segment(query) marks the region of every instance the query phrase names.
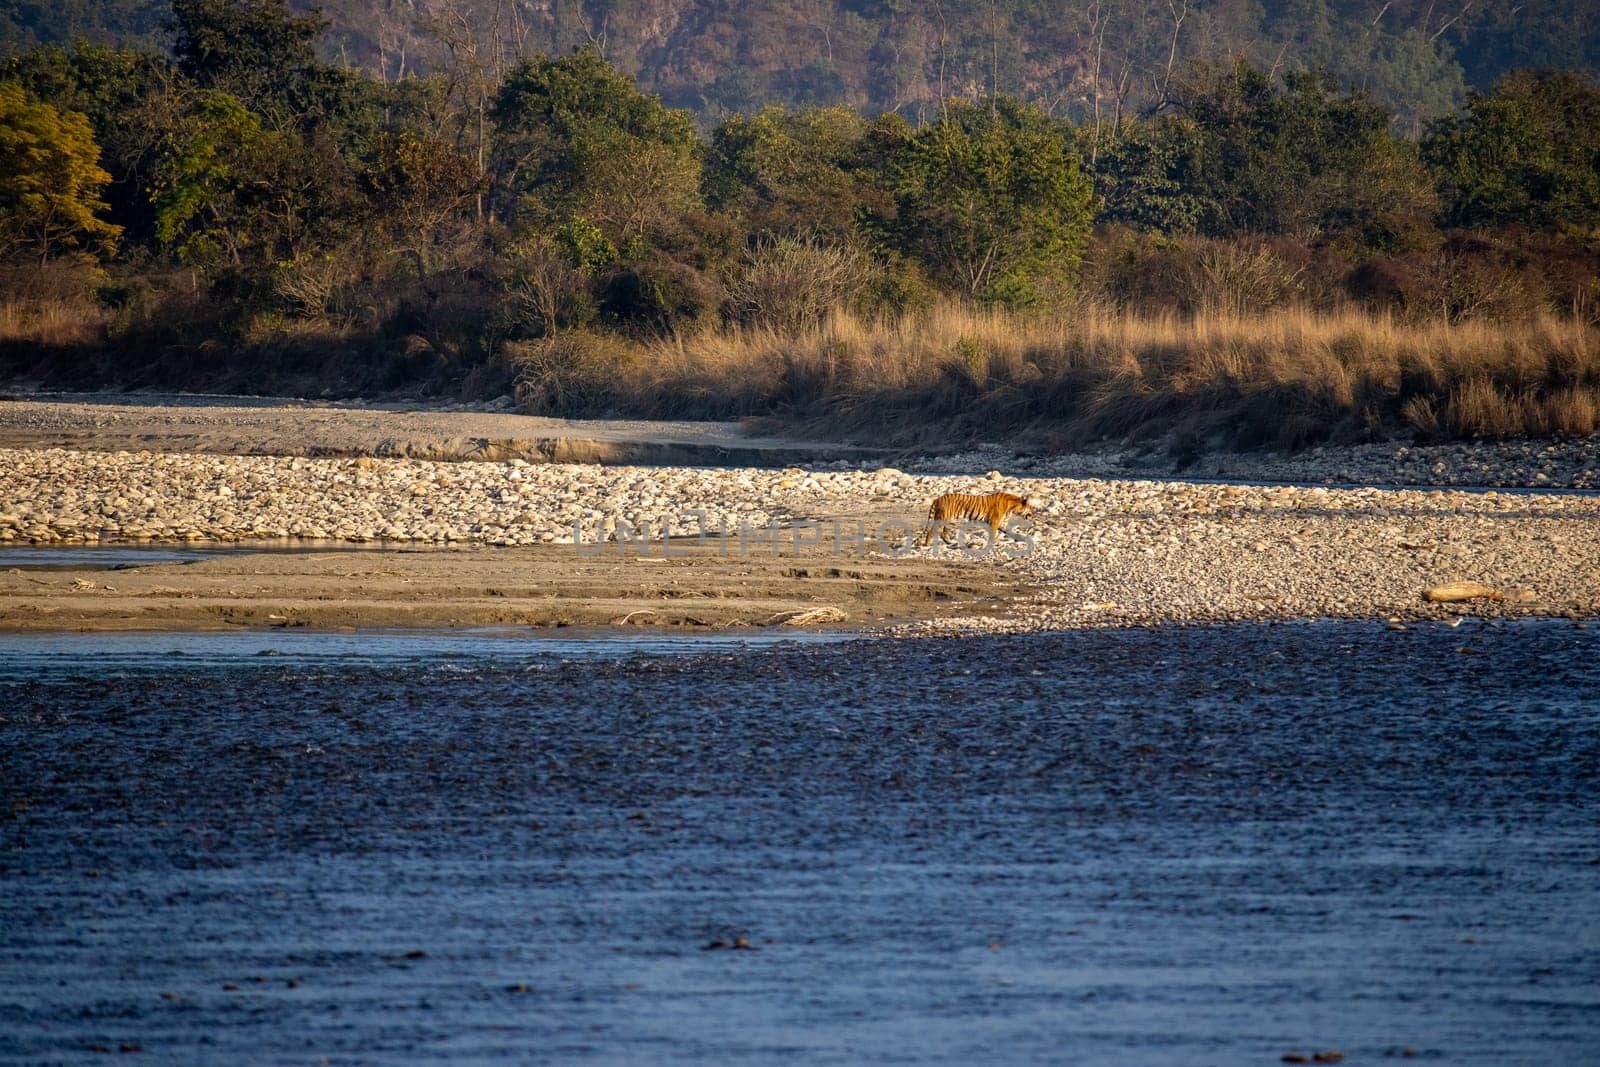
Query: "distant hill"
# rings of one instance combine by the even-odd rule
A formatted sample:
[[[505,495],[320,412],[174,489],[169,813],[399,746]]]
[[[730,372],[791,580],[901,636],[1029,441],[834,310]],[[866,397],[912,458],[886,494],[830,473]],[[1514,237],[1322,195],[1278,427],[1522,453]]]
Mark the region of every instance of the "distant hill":
[[[1600,65],[1600,0],[1079,0],[1069,3],[1017,0],[598,0],[290,0],[297,11],[320,7],[331,24],[322,44],[327,55],[390,77],[436,68],[452,43],[491,67],[532,52],[562,53],[585,42],[599,45],[611,61],[672,105],[692,109],[708,121],[766,104],[843,104],[870,112],[898,110],[916,118],[946,95],[980,97],[994,86],[1081,122],[1156,104],[1168,77],[1193,59],[1222,60],[1240,54],[1264,68],[1325,67],[1346,85],[1366,88],[1411,133],[1426,119],[1458,107],[1468,87],[1486,88],[1508,69],[1523,67],[1595,68]],[[160,46],[165,0],[0,0],[0,49],[74,37]]]

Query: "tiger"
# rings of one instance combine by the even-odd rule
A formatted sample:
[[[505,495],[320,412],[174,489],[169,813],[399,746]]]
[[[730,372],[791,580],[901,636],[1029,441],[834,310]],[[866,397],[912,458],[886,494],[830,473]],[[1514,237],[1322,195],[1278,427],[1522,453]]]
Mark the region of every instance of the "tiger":
[[[990,545],[996,543],[1001,528],[1012,514],[1030,516],[1038,505],[1038,500],[1003,492],[984,495],[949,493],[937,497],[930,505],[927,522],[921,544],[925,547],[930,544],[935,529],[939,530],[942,542],[948,544],[951,540],[951,525],[969,521],[983,521],[991,528]]]

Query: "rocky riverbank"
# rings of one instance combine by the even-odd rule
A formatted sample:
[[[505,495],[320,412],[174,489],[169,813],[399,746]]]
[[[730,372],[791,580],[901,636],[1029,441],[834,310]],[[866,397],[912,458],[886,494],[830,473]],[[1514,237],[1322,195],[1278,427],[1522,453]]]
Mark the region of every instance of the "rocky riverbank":
[[[1600,486],[1600,437],[1567,440],[1522,439],[1424,444],[1389,442],[1312,448],[1293,453],[1212,451],[1177,455],[1169,448],[1108,447],[1057,454],[1016,449],[996,444],[956,453],[908,460],[906,469],[922,471],[981,472],[997,468],[1041,477],[1172,478],[1344,485],[1569,489],[1590,490]]]
[[[533,462],[783,467],[792,463],[836,468],[888,463],[919,473],[980,474],[992,469],[1036,477],[1261,481],[1332,485],[1595,489],[1600,486],[1600,438],[1417,443],[1402,441],[1311,448],[1297,452],[1184,451],[1167,442],[1133,448],[1111,445],[1058,453],[1029,444],[988,444],[963,451],[927,453],[751,433],[740,423],[616,419],[568,420],[516,414],[508,397],[484,405],[379,403],[374,401],[316,402],[288,398],[143,394],[28,393],[0,399],[0,447],[326,457],[376,457],[474,461],[522,459]]]
[[[338,403],[264,397],[68,393],[0,398],[0,446],[105,451],[138,451],[322,457],[370,456],[412,459],[669,465],[772,466],[883,454],[883,449],[751,434],[741,423],[627,419],[577,420],[530,416],[513,412],[509,397],[481,406],[354,401]]]
[[[642,468],[523,463],[451,463],[364,457],[349,459],[40,450],[0,450],[0,542],[49,544],[142,541],[300,539],[398,545],[556,546],[634,541],[633,554],[665,556],[662,532],[702,553],[870,560],[1001,573],[1027,587],[1003,607],[923,624],[921,631],[1050,629],[1059,627],[1315,617],[1452,618],[1467,614],[1600,616],[1600,500],[1588,495],[1230,485],[1045,477],[919,474],[888,468],[861,470]],[[939,492],[999,490],[1039,497],[1043,505],[1025,540],[1004,540],[993,553],[907,547],[904,542]],[[1426,603],[1423,589],[1457,580],[1476,580],[1506,595],[1460,603]]]
[[[1051,502],[1035,536],[1039,548],[1011,564],[1040,595],[1006,619],[972,620],[978,628],[991,631],[1092,626],[1310,618],[1385,618],[1400,627],[1413,620],[1556,615],[1585,619],[1600,615],[1600,501],[1588,496],[1435,490],[1341,489],[1041,479],[1029,482]],[[1494,595],[1457,602],[1431,602],[1422,594],[1439,585],[1464,580],[1480,582]],[[945,620],[933,628],[960,627],[960,620]]]

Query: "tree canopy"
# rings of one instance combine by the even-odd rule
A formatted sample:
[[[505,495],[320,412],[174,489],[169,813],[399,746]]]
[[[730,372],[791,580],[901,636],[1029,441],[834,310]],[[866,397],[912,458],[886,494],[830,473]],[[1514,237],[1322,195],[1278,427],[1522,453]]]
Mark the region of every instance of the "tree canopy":
[[[106,251],[113,248],[121,229],[98,216],[108,208],[101,195],[112,176],[99,165],[99,153],[88,119],[81,112],[65,111],[32,98],[15,82],[0,82],[0,244],[24,250],[42,261],[68,250],[96,246]]]
[[[1538,228],[1569,226],[1600,232],[1600,85],[1592,78],[1566,72],[1519,72],[1504,79],[1490,94],[1473,94],[1462,116],[1442,119],[1431,127],[1421,150],[1439,173],[1446,206],[1443,218],[1450,225],[1471,226],[1518,223]]]
[[[696,129],[689,114],[664,107],[658,98],[642,93],[590,47],[561,58],[538,57],[510,70],[492,106],[497,135],[498,197],[505,217],[527,226],[583,222],[599,228],[618,249],[699,206],[700,158]]]
[[[553,4],[484,0],[415,0],[374,4],[367,0],[295,0],[295,10],[318,8],[328,28],[315,42],[322,60],[361,67],[385,81],[446,71],[466,33],[511,51],[511,61],[538,53],[562,56],[578,45],[595,44],[631,81],[675,107],[693,109],[706,127],[769,104],[796,107],[842,105],[866,114],[896,111],[917,122],[939,112],[944,96],[981,100],[998,90],[1078,123],[1160,106],[1173,71],[1194,60],[1238,56],[1271,71],[1324,69],[1344,88],[1363,88],[1413,138],[1427,121],[1456,109],[1468,88],[1484,92],[1515,68],[1594,69],[1600,62],[1600,18],[1593,0],[1395,0],[1274,0],[1270,3],[1113,0],[1067,5],[1024,0],[940,4],[846,0],[582,0]],[[172,0],[12,0],[0,5],[0,50],[84,38],[103,44],[153,46],[171,40],[160,32]],[[249,28],[270,52],[285,43],[282,24],[271,21]],[[503,71],[488,45],[476,58]],[[439,40],[439,21],[453,26],[449,45]],[[249,101],[253,95],[234,85],[225,87]],[[274,6],[257,0],[257,13]]]
[[[719,125],[711,135],[705,186],[712,208],[740,215],[751,230],[778,235],[825,234],[837,241],[848,241],[855,230],[857,212],[874,200],[875,167],[870,136],[875,125],[854,112],[838,106],[793,111],[770,106],[749,117],[737,113]]]
[[[877,224],[890,246],[923,262],[936,278],[973,297],[1010,304],[1033,302],[1051,282],[1070,279],[1078,262],[1091,222],[1091,189],[1068,142],[1068,132],[1036,110],[1001,96],[989,107],[955,101],[938,121],[908,135],[891,158],[886,181],[894,199],[894,213]]]
[[[1587,241],[1600,225],[1600,90],[1587,74],[1518,72],[1413,138],[1403,117],[1332,72],[1249,62],[1186,63],[1172,42],[1185,33],[1225,40],[1216,10],[1197,8],[1170,29],[1155,98],[1100,97],[1089,110],[1003,90],[1020,69],[1000,55],[985,87],[949,82],[937,106],[910,106],[916,81],[884,51],[884,78],[912,95],[874,116],[837,103],[731,112],[706,129],[609,58],[603,38],[559,54],[530,54],[476,34],[470,17],[434,26],[451,56],[428,73],[375,77],[325,58],[328,21],[277,0],[173,0],[171,55],[85,42],[34,47],[3,59],[3,257],[19,263],[90,252],[122,277],[157,278],[175,266],[243,328],[256,317],[336,315],[388,323],[431,344],[442,323],[483,348],[579,326],[668,333],[715,321],[817,323],[830,305],[870,311],[914,306],[937,295],[1006,306],[1045,306],[1121,270],[1106,248],[1232,245],[1285,293],[1310,259],[1352,293],[1398,293],[1415,276],[1441,272],[1466,227],[1542,230],[1541,240]],[[809,14],[825,47],[811,78],[814,99],[855,61],[855,46],[822,6]],[[1309,49],[1338,40],[1342,23],[1306,0],[1292,23]],[[1137,281],[1173,306],[1186,306],[1182,278]],[[1582,255],[1573,255],[1561,291],[1587,307]],[[1441,307],[1477,306],[1479,296],[1432,295]],[[1297,248],[1298,265],[1278,264],[1271,245]],[[1402,270],[1382,260],[1412,254],[1420,265]],[[955,12],[951,34],[973,29]]]
[[[1393,243],[1409,226],[1425,221],[1433,200],[1413,150],[1390,132],[1389,116],[1362,93],[1341,93],[1327,77],[1311,72],[1289,72],[1278,86],[1265,73],[1241,61],[1225,67],[1198,66],[1174,80],[1172,109],[1152,124],[1133,127],[1125,145],[1115,143],[1108,154],[1108,199],[1119,216],[1132,221],[1181,226],[1218,236],[1246,233],[1318,234],[1352,230],[1369,243]]]

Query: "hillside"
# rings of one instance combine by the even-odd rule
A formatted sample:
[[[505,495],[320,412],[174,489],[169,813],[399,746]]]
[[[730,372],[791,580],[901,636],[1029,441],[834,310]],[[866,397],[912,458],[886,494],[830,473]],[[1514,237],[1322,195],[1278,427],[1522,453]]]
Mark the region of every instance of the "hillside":
[[[452,47],[492,67],[523,53],[561,54],[580,44],[597,44],[615,65],[672,106],[691,108],[707,123],[766,103],[843,104],[872,114],[895,109],[917,119],[947,95],[979,97],[994,87],[1081,123],[1158,103],[1170,72],[1191,59],[1242,55],[1264,69],[1325,66],[1346,86],[1365,88],[1411,134],[1427,119],[1457,107],[1467,88],[1486,88],[1508,69],[1523,67],[1593,68],[1600,64],[1600,0],[1489,0],[1292,0],[1269,4],[1238,0],[1092,0],[1070,4],[998,0],[986,4],[911,0],[366,0],[291,0],[301,10],[320,7],[331,24],[321,43],[326,55],[390,78],[440,66]],[[10,0],[0,4],[0,50],[80,35],[108,42],[160,44],[165,0]]]

